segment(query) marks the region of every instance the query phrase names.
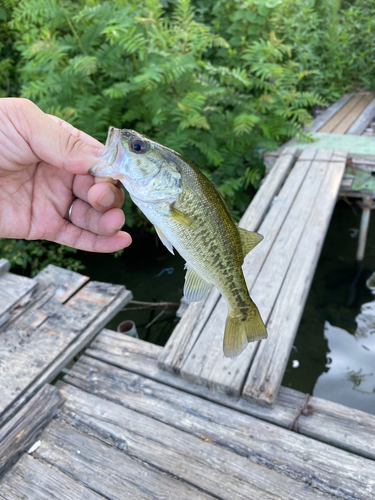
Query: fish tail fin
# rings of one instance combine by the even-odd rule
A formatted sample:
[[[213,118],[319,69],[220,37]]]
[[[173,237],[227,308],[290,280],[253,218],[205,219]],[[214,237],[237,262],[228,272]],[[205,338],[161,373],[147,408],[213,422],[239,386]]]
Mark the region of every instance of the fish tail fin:
[[[238,356],[245,348],[248,343],[268,338],[267,337],[267,331],[259,312],[255,304],[252,304],[252,306],[245,318],[243,318],[243,312],[235,309],[229,309],[228,316],[226,321],[223,346],[224,356],[229,358]]]

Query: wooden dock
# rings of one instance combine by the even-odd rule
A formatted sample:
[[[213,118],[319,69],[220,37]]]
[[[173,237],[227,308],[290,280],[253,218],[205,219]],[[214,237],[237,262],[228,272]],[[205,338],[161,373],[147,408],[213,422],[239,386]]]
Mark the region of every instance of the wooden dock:
[[[297,158],[297,148],[285,148],[240,222],[240,226],[266,235],[265,240],[248,255],[243,266],[244,275],[251,295],[259,309],[268,331],[268,340],[250,344],[241,355],[233,359],[224,358],[222,351],[223,327],[227,313],[226,303],[217,290],[213,289],[206,301],[191,304],[167,343],[158,361],[162,368],[175,373],[190,381],[229,395],[239,396],[272,405],[279,389],[304,306],[339,190],[346,163],[347,152],[340,150],[325,150],[307,149]]]
[[[287,388],[281,390],[272,409],[217,393],[187,382],[159,368],[157,362],[163,348],[105,329],[64,378],[55,387],[47,385],[28,404],[17,422],[10,421],[1,434],[0,448],[2,453],[26,438],[28,450],[0,481],[0,498],[8,500],[23,499],[37,500],[146,499],[220,499],[224,500],[294,499],[373,499],[375,494],[375,416],[312,397],[305,411],[305,395]],[[40,436],[34,429],[41,426],[42,412],[45,424],[55,414]]]
[[[33,279],[9,273],[9,262],[1,258],[0,266],[0,426],[8,420],[40,388],[47,382],[52,381],[60,372],[99,332],[108,322],[132,297],[131,293],[122,286],[89,281],[89,277],[50,265]]]
[[[375,94],[372,92],[362,92],[354,93],[354,92],[345,95],[331,106],[315,119],[313,125],[308,129],[312,132],[335,134],[362,135],[371,122],[375,117]]]
[[[183,499],[255,500],[366,499],[375,499],[375,416],[280,386],[282,378],[346,166],[347,151],[331,150],[285,148],[241,220],[240,226],[263,233],[267,238],[245,259],[244,272],[250,291],[267,324],[269,339],[248,346],[238,358],[226,360],[221,353],[226,307],[216,290],[212,289],[206,301],[190,305],[164,348],[102,328],[131,297],[131,293],[122,286],[91,282],[85,276],[51,266],[31,280],[8,272],[8,262],[0,260],[0,483],[0,500]]]

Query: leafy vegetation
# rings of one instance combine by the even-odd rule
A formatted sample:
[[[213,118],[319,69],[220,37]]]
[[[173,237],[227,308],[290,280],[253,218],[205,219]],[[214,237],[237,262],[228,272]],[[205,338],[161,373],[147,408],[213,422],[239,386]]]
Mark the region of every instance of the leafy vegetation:
[[[300,71],[314,71],[309,78],[301,82],[300,88],[307,90],[313,89],[330,101],[334,101],[345,92],[357,86],[370,89],[374,85],[375,55],[375,3],[371,0],[351,0],[347,1],[333,0],[328,2],[324,0],[285,0],[275,14],[276,31],[291,49],[293,61],[298,64]]]
[[[10,239],[0,239],[0,255],[8,259],[12,267],[16,267],[18,271],[31,277],[38,273],[41,269],[49,264],[55,264],[70,270],[77,271],[84,269],[83,264],[78,260],[68,254],[75,254],[78,250],[46,241],[30,241]]]
[[[303,126],[311,121],[310,111],[313,106],[326,104],[354,85],[371,86],[374,67],[375,6],[372,0],[354,0],[341,5],[339,0],[178,0],[172,2],[153,0],[77,0],[7,0],[9,21],[5,23],[14,40],[12,45],[15,56],[7,56],[4,70],[0,64],[0,85],[5,85],[1,75],[11,71],[16,60],[17,76],[21,85],[20,94],[33,100],[45,111],[59,116],[104,142],[108,126],[132,128],[180,152],[200,167],[218,187],[237,219],[248,204],[251,191],[258,187],[263,175],[262,150],[275,148],[297,134],[304,135]],[[144,225],[139,213],[134,211],[126,221]]]

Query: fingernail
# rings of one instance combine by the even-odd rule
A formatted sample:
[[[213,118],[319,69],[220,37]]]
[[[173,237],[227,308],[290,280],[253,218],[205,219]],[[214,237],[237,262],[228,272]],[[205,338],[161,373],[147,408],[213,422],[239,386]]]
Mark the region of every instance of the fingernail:
[[[110,206],[114,203],[115,199],[115,195],[111,188],[108,188],[100,197],[97,202],[99,205],[105,208],[109,207]]]

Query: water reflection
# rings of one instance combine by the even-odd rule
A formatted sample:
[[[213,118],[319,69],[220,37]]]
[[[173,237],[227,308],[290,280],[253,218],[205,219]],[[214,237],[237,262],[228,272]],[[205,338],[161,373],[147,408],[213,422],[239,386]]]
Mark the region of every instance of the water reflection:
[[[375,300],[362,305],[361,312],[356,318],[357,328],[354,335],[341,328],[332,325],[326,320],[324,328],[324,334],[328,344],[327,362],[326,367],[328,371],[320,375],[314,388],[313,395],[375,414]],[[375,271],[366,283],[368,287],[375,296]]]

